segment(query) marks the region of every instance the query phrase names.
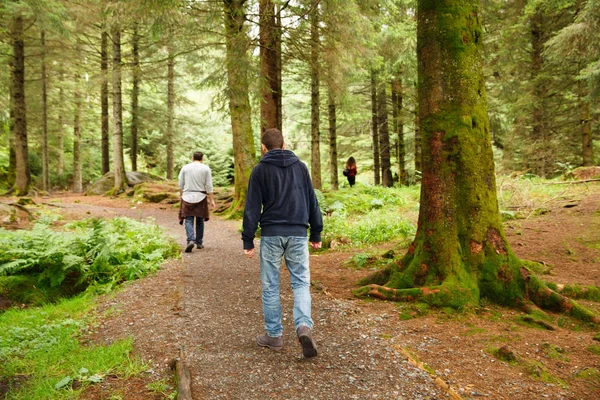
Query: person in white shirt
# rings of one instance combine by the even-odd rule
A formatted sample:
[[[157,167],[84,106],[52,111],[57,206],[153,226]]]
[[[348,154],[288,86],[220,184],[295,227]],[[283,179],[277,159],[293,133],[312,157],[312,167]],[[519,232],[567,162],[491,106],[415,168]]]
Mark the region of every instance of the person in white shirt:
[[[188,253],[192,251],[195,244],[198,249],[203,249],[204,222],[209,220],[209,202],[211,208],[215,209],[211,171],[209,167],[203,163],[203,153],[198,151],[193,154],[193,161],[183,166],[179,174],[178,182],[180,190],[181,198],[179,217],[181,225],[185,220],[185,225],[187,240],[187,244],[185,250]],[[194,218],[196,222],[194,230]]]

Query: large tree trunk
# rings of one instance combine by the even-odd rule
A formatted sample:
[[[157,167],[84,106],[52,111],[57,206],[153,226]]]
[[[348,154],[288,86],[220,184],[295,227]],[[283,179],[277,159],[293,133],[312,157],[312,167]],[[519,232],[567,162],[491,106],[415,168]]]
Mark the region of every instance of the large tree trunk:
[[[330,87],[328,93],[329,138],[329,150],[330,168],[331,190],[338,190],[339,182],[338,183],[337,140],[337,131],[336,100],[333,88]]]
[[[75,98],[74,111],[73,136],[73,191],[76,193],[80,193],[83,191],[82,178],[81,137],[81,102],[80,79],[80,75],[75,74],[75,89],[74,100]]]
[[[226,64],[228,83],[229,106],[233,139],[235,186],[235,200],[231,208],[232,213],[240,212],[244,207],[250,173],[256,161],[251,119],[251,111],[249,99],[249,87],[247,74],[250,67],[247,53],[250,44],[244,23],[245,19],[244,0],[224,0],[224,14],[226,38]]]
[[[494,164],[486,108],[484,78],[482,68],[482,33],[478,0],[459,0],[440,2],[420,0],[418,7],[417,52],[418,56],[419,104],[423,143],[423,168],[420,209],[416,237],[403,259],[368,279],[372,284],[362,288],[356,293],[385,299],[426,301],[433,305],[459,308],[469,304],[478,304],[480,297],[505,305],[522,306],[528,297],[541,306],[562,310],[582,319],[598,322],[598,317],[545,286],[540,279],[532,275],[512,251],[504,235],[497,202]]]
[[[390,150],[389,130],[387,106],[387,98],[386,83],[382,81],[378,86],[378,102],[377,100],[378,112],[379,138],[381,162],[381,173],[383,186],[388,187],[393,186],[393,180],[391,171]]]
[[[174,49],[172,45],[168,45],[168,51],[169,55],[168,62],[168,82],[167,105],[168,109],[167,122],[167,128],[165,137],[167,158],[167,179],[173,179],[174,173],[174,137],[175,89],[175,60]]]
[[[318,8],[319,0],[313,0],[312,9],[310,17],[311,25],[311,45],[310,60],[311,82],[311,172],[313,187],[319,190],[322,188],[321,174],[320,148],[320,117],[319,64],[319,48],[320,44],[319,35],[319,10]]]
[[[545,178],[550,173],[548,160],[549,156],[547,126],[546,122],[545,101],[547,91],[545,83],[541,76],[543,67],[543,54],[545,41],[545,37],[543,29],[543,11],[538,7],[534,14],[530,18],[530,27],[532,51],[531,52],[531,79],[533,86],[533,101],[532,122],[531,141],[526,159],[526,166],[534,173]]]
[[[15,140],[15,108],[14,101],[15,101],[13,92],[14,86],[11,81],[9,85],[9,119],[8,123],[9,145],[8,153],[9,158],[9,162],[7,174],[8,186],[10,191],[14,190],[14,187],[16,175],[16,163]],[[13,70],[14,66],[14,57],[9,63],[11,71]]]
[[[48,142],[48,125],[47,82],[46,63],[45,59],[46,51],[45,30],[41,30],[41,75],[42,97],[42,188],[45,192],[49,190],[49,165]]]
[[[113,170],[115,178],[113,193],[115,195],[124,191],[127,187],[127,179],[124,164],[123,139],[122,108],[121,70],[121,32],[119,26],[112,29],[113,53]]]
[[[578,96],[580,115],[582,146],[582,166],[594,166],[593,141],[591,119],[590,105],[587,99],[587,92],[585,89],[585,82],[582,80],[578,80],[579,91]]]
[[[282,122],[280,119],[282,114],[279,108],[281,104],[281,88],[279,78],[282,75],[278,69],[280,67],[278,50],[279,32],[280,28],[276,23],[275,6],[272,0],[259,0],[260,28],[259,34],[260,50],[260,68],[261,76],[260,91],[261,101],[260,105],[261,127],[261,134],[266,129],[273,128],[277,128],[281,130]]]
[[[276,54],[276,69],[277,73],[276,78],[276,87],[279,89],[277,97],[276,95],[277,107],[277,117],[278,129],[283,132],[282,127],[283,122],[282,109],[282,96],[283,98],[282,89],[282,34],[281,11],[281,4],[278,3],[276,6],[276,24],[277,28],[275,32],[276,34],[275,42]]]
[[[404,136],[404,127],[402,114],[403,110],[403,94],[402,81],[401,76],[393,80],[391,85],[392,91],[392,101],[394,124],[393,122],[394,131],[396,138],[396,148],[399,176],[399,183],[402,185],[408,185],[407,173],[405,163],[405,158],[406,154]]]
[[[13,18],[12,35],[13,48],[12,89],[13,98],[14,134],[15,162],[15,194],[20,195],[27,194],[30,188],[31,179],[30,174],[27,131],[25,91],[25,51],[24,42],[23,19],[20,15]]]
[[[132,48],[133,64],[131,102],[131,133],[130,154],[132,166],[132,171],[137,171],[138,141],[138,130],[139,126],[138,109],[138,101],[139,93],[140,75],[139,52],[139,43],[138,24],[135,22],[132,37]]]
[[[378,119],[377,90],[377,73],[373,68],[371,71],[371,102],[372,124],[372,136],[374,171],[374,184],[377,185],[381,184],[380,177],[380,157]]]
[[[416,105],[414,112],[415,139],[414,140],[414,159],[415,171],[421,173],[422,169],[422,144],[421,131],[421,127],[419,119],[419,112],[418,105]]]
[[[103,30],[101,36],[101,142],[102,164],[102,175],[106,174],[110,169],[109,138],[109,112],[108,89],[108,32]]]

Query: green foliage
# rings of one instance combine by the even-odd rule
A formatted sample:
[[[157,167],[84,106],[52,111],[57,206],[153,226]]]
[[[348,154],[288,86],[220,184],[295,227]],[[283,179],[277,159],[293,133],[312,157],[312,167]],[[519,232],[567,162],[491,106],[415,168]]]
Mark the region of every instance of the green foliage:
[[[405,187],[389,188],[358,185],[353,188],[346,188],[325,193],[317,192],[317,198],[324,216],[324,226],[323,239],[326,244],[330,244],[334,241],[344,244],[351,244],[357,246],[369,244],[374,244],[401,239],[411,239],[415,233],[415,227],[413,223],[406,219],[406,214],[414,210],[416,204],[415,189]]]
[[[164,238],[162,230],[158,226],[145,224],[126,218],[116,218],[109,221],[98,219],[88,219],[68,224],[63,232],[54,232],[47,223],[37,223],[31,231],[9,231],[0,229],[0,275],[22,275],[35,276],[40,284],[50,288],[65,284],[82,289],[93,284],[118,283],[127,280],[137,279],[157,269],[165,259],[177,255],[179,250],[175,242]]]
[[[109,373],[125,378],[142,371],[147,367],[138,359],[130,355],[133,350],[132,339],[119,340],[109,346],[85,345],[80,344],[80,338],[89,328],[91,322],[90,311],[94,308],[94,303],[90,296],[79,296],[74,298],[62,301],[57,304],[23,310],[11,309],[0,315],[0,374],[9,385],[13,386],[8,395],[7,399],[54,399],[75,398],[91,384],[99,382]],[[71,386],[75,380],[82,385],[76,389]],[[26,381],[18,381],[22,376],[26,377]]]

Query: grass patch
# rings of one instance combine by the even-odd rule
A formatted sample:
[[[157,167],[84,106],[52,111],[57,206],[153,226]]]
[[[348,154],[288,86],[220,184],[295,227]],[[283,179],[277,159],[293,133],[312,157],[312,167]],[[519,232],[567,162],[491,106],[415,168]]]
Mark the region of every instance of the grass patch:
[[[121,340],[108,346],[82,345],[79,340],[87,331],[92,321],[92,311],[94,307],[94,300],[88,295],[83,295],[61,301],[56,304],[24,310],[11,309],[0,315],[0,375],[15,385],[6,397],[10,399],[56,399],[75,398],[91,384],[100,381],[108,374],[114,374],[126,379],[144,370],[147,366],[138,359],[131,356],[133,348],[131,339]]]
[[[598,356],[600,356],[600,346],[598,345],[591,345],[586,348],[586,350],[589,352],[594,354]]]
[[[430,306],[425,303],[398,303],[399,315],[400,320],[408,320],[419,317],[424,316],[428,314],[430,310]]]
[[[569,361],[569,358],[565,356],[565,352],[562,348],[549,343],[543,343],[540,347],[547,357],[552,359],[556,359],[564,361]]]
[[[486,332],[486,330],[482,328],[472,328],[470,329],[469,329],[460,333],[461,336],[472,336],[484,333]]]
[[[600,374],[597,369],[593,368],[585,368],[575,373],[575,377],[578,378],[595,382],[597,383],[600,382]]]
[[[531,376],[535,379],[546,383],[559,385],[564,388],[567,387],[566,383],[551,373],[551,371],[542,363],[538,361],[532,360],[527,360],[523,362],[523,366],[530,376]]]
[[[164,396],[165,399],[174,400],[177,396],[177,392],[171,384],[167,380],[163,378],[163,379],[153,382],[147,385],[146,388],[152,392],[156,394]]]

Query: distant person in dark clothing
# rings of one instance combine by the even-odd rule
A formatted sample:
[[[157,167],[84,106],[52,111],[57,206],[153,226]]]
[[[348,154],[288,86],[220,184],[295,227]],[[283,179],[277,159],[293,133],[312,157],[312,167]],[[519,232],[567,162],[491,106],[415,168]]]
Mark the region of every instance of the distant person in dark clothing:
[[[355,178],[357,174],[357,167],[355,159],[351,156],[347,161],[346,166],[343,172],[343,174],[347,177],[350,187],[352,187],[355,183]]]
[[[293,152],[286,150],[282,134],[278,129],[267,129],[262,136],[261,145],[264,155],[261,161],[253,170],[250,177],[244,212],[242,237],[245,254],[251,259],[254,255],[254,238],[259,222],[261,228],[260,251],[260,273],[262,289],[262,300],[266,334],[257,337],[257,345],[280,351],[283,347],[283,338],[282,311],[280,301],[280,269],[283,256],[290,274],[290,280],[294,297],[294,306],[293,310],[294,326],[304,357],[308,358],[317,356],[317,349],[312,336],[313,321],[311,317],[309,254],[307,242],[307,230],[310,226],[310,236],[308,241],[313,249],[321,248],[322,217],[307,167],[298,158]]]

